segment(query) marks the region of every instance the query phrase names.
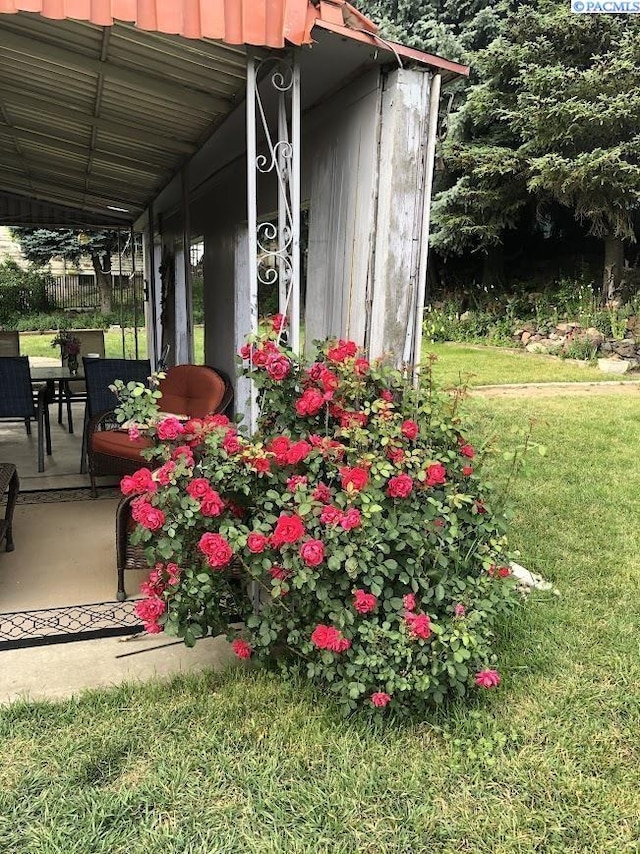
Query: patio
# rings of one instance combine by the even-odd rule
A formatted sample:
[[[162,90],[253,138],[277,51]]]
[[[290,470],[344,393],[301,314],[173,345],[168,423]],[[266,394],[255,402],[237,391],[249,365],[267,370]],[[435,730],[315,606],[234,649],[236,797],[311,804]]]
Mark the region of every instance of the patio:
[[[119,501],[118,478],[100,478],[99,499],[90,499],[89,476],[80,472],[84,403],[74,402],[72,406],[76,432],[68,433],[65,416],[61,425],[57,422],[57,403],[50,404],[52,455],[47,457],[45,472],[37,472],[35,429],[29,437],[22,422],[0,422],[0,454],[3,460],[15,463],[20,480],[20,493],[14,515],[13,527],[15,551],[0,554],[0,645],[21,635],[56,634],[60,631],[87,630],[82,624],[83,612],[71,613],[70,608],[98,603],[114,603],[116,588],[115,512]],[[127,579],[129,591],[135,593],[145,572],[130,572]],[[134,624],[131,604],[117,605],[125,624]],[[94,629],[107,628],[110,620],[101,617],[99,610],[93,614]],[[46,365],[51,359],[31,357],[31,365]],[[15,614],[44,612],[38,616],[18,620]],[[116,606],[109,606],[102,611],[111,612]]]

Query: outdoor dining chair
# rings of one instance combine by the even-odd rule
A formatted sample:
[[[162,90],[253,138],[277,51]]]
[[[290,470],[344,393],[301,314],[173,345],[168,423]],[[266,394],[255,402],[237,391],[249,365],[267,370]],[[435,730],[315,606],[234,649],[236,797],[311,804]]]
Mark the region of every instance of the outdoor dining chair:
[[[0,357],[11,356],[20,356],[20,343],[18,331],[0,331]]]
[[[149,359],[133,360],[120,358],[106,359],[87,358],[83,355],[83,362],[87,396],[85,411],[82,446],[81,473],[87,472],[87,460],[91,472],[89,435],[100,429],[114,429],[119,426],[111,414],[118,404],[118,399],[110,387],[118,378],[126,382],[133,381],[146,383],[151,373],[151,365]],[[121,474],[118,470],[105,474]]]
[[[44,456],[45,446],[47,455],[51,455],[51,440],[47,390],[46,385],[41,385],[37,390],[37,395],[34,399],[28,356],[0,356],[0,419],[19,419],[28,424],[28,433],[30,433],[30,421],[35,421],[37,425],[37,450],[38,472],[44,471]]]

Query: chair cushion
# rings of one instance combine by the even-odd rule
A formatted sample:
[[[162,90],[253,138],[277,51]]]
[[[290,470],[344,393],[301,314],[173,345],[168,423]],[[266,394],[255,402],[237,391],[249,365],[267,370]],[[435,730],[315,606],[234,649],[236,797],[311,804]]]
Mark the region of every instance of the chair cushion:
[[[162,393],[161,406],[163,411],[183,414],[193,417],[203,417],[208,414],[214,413],[224,396],[226,387],[223,379],[213,370],[207,366],[185,365],[179,365],[169,369],[166,378],[161,381],[159,388]]]
[[[91,437],[91,448],[93,453],[97,453],[120,458],[135,460],[141,459],[141,466],[145,462],[140,456],[141,451],[145,448],[153,446],[152,440],[142,437],[136,440],[130,440],[127,431],[115,430],[104,430],[93,433]]]

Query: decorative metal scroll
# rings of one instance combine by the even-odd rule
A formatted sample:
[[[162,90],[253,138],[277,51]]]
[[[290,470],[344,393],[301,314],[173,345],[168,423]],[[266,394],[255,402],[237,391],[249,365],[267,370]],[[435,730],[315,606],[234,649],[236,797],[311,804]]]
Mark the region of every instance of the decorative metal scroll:
[[[260,58],[249,56],[247,83],[248,215],[250,264],[252,317],[257,330],[257,291],[260,284],[268,286],[278,284],[279,312],[289,317],[290,347],[299,352],[300,270],[300,74],[297,51]],[[265,218],[260,215],[265,208],[273,211],[274,194],[277,199],[277,213]],[[265,195],[262,205],[259,192]]]

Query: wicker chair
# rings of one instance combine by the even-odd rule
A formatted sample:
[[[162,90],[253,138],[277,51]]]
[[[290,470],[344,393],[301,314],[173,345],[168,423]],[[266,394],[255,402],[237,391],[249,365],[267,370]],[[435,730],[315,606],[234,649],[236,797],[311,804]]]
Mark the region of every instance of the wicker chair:
[[[82,380],[65,381],[60,383],[58,398],[58,423],[62,424],[63,397],[66,404],[68,430],[71,435],[74,431],[71,404],[73,400],[87,400],[86,382]],[[81,353],[95,353],[101,358],[105,358],[105,349],[104,330],[98,329],[73,329],[71,334],[79,340]]]
[[[162,393],[161,405],[165,411],[192,417],[200,417],[229,410],[233,400],[233,388],[229,379],[223,372],[206,366],[180,365],[168,369],[166,376],[161,382],[159,388]],[[150,440],[144,437],[131,441],[127,432],[119,429],[111,412],[103,412],[95,416],[90,413],[87,447],[92,494],[97,496],[95,478],[99,476],[131,474],[145,464],[140,452],[151,445]],[[85,372],[90,399],[91,396],[89,373],[94,370],[94,365],[88,366],[87,362],[107,362],[112,360],[85,360]],[[120,376],[124,379],[131,379],[131,376]]]
[[[44,456],[45,446],[47,455],[51,455],[51,441],[47,389],[46,384],[39,387],[35,401],[28,358],[24,356],[5,356],[0,358],[0,419],[9,419],[24,420],[30,434],[30,421],[35,421],[37,425],[37,455],[39,472],[44,471]]]

